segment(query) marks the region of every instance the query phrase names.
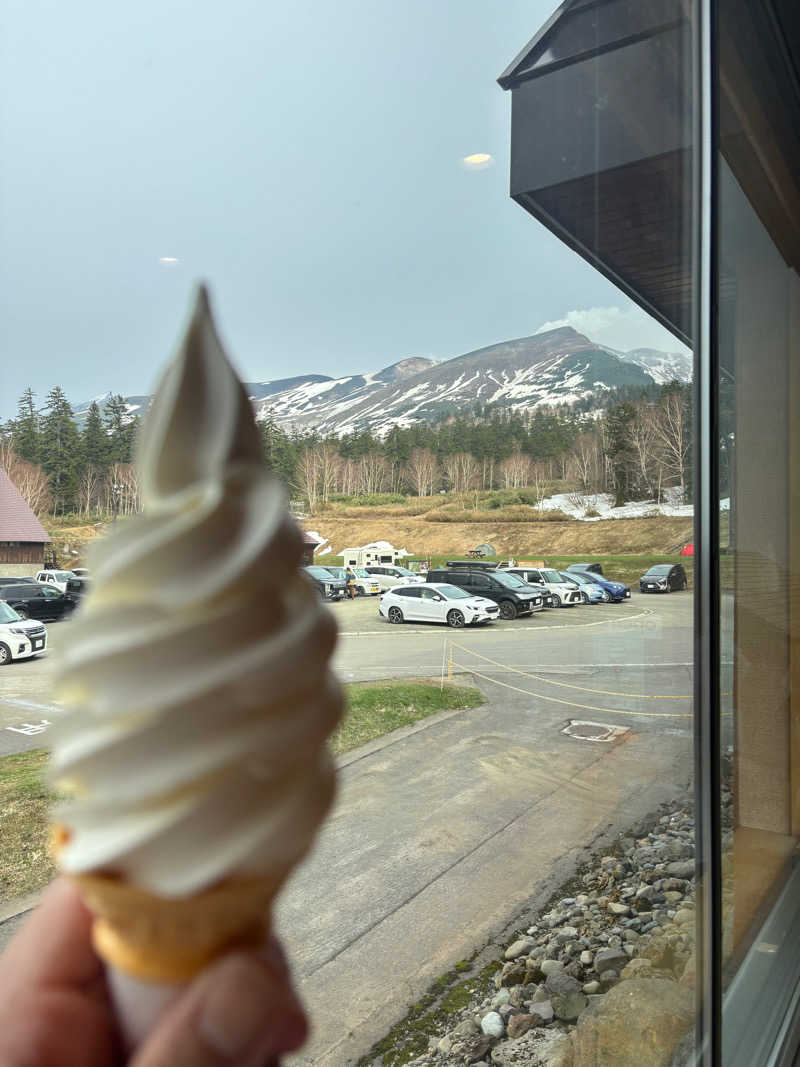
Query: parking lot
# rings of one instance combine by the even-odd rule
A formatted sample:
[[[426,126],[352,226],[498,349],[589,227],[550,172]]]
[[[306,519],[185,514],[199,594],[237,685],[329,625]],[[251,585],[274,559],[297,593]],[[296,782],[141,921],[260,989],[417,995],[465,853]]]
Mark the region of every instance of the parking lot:
[[[330,604],[341,631],[334,662],[344,682],[403,677],[432,677],[469,673],[481,684],[490,687],[496,697],[513,693],[568,715],[610,713],[644,722],[671,719],[676,726],[690,713],[692,596],[689,592],[663,597],[643,596],[634,592],[629,602],[547,610],[509,622],[498,621],[483,627],[453,630],[441,625],[414,623],[393,626],[378,615],[377,596]],[[49,650],[46,656],[5,666],[0,677],[0,755],[47,744],[47,730],[62,712],[50,690],[58,651],[69,638],[71,622],[48,624]]]

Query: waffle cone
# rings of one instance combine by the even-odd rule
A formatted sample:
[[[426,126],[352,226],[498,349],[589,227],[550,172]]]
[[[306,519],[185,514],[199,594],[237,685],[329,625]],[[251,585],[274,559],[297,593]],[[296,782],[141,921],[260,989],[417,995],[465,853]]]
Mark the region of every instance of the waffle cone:
[[[97,953],[106,963],[120,971],[146,982],[181,983],[189,980],[218,956],[235,947],[256,947],[263,944],[269,930],[272,901],[279,887],[273,879],[231,878],[214,887],[189,897],[171,899],[159,897],[117,878],[90,874],[71,877],[94,917],[92,940]]]

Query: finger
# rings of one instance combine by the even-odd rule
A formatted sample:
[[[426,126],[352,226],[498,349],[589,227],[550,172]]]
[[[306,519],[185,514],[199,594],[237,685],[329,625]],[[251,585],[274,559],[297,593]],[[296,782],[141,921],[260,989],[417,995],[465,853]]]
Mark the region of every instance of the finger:
[[[50,885],[45,892],[39,905],[10,944],[0,960],[0,980],[13,979],[14,987],[68,986],[81,987],[98,979],[102,973],[102,964],[92,948],[90,936],[92,917],[83,904],[76,889],[69,881],[60,878]]]
[[[75,989],[44,988],[19,990],[4,986],[0,1006],[0,1063],[5,1067],[95,1067],[117,1062],[118,1036],[111,1010],[103,1003]]]
[[[187,991],[167,1012],[152,1035],[131,1061],[130,1067],[220,1067],[229,1063],[241,1067],[264,1067],[282,1054],[298,1048],[305,1039],[308,1027],[305,1015],[280,964],[276,967],[268,955],[235,953],[221,960],[197,979]]]

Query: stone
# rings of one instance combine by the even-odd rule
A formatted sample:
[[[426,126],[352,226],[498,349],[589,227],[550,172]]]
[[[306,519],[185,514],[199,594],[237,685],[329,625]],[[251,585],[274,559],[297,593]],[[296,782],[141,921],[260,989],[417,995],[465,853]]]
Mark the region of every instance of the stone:
[[[481,1030],[485,1036],[497,1038],[502,1037],[504,1033],[504,1023],[500,1014],[495,1011],[491,1011],[481,1018]]]
[[[591,966],[593,962],[593,955],[589,950],[584,950],[581,954],[579,958],[582,965],[587,966]]]
[[[571,1022],[575,1021],[587,1006],[588,1002],[586,997],[582,992],[578,991],[563,995],[557,995],[552,997],[552,1004],[554,1015],[562,1021]]]
[[[530,951],[534,946],[534,942],[529,938],[521,938],[511,944],[506,950],[504,955],[506,960],[514,960]]]
[[[648,978],[653,977],[653,968],[652,963],[649,959],[641,958],[637,958],[631,960],[622,970],[620,974],[620,980],[627,980],[635,978]]]
[[[621,948],[609,948],[600,949],[596,954],[594,960],[594,966],[596,973],[601,974],[607,970],[625,966],[628,962],[628,954]]]
[[[664,894],[665,899],[668,904],[675,904],[679,902],[683,899],[684,893],[677,891],[665,891]]]
[[[607,910],[614,915],[624,915],[626,916],[630,914],[630,908],[628,905],[612,901],[607,904]]]
[[[675,1047],[694,1022],[694,999],[691,991],[675,982],[661,979],[635,979],[618,984],[599,1001],[593,1002],[580,1016],[573,1037],[575,1062],[579,1064],[594,1064],[613,1063],[615,1067],[669,1067]]]
[[[490,1054],[493,1067],[530,1067],[535,1064],[546,1064],[550,1067],[572,1067],[572,1061],[567,1058],[557,1057],[557,1051],[563,1047],[565,1035],[557,1030],[544,1030],[533,1028],[519,1038],[499,1043]],[[567,1037],[567,1045],[571,1051],[571,1043]]]
[[[544,959],[540,965],[540,969],[543,975],[547,977],[554,973],[563,971],[563,965],[560,961],[553,959]]]
[[[486,1035],[481,1035],[473,1038],[465,1050],[465,1064],[476,1064],[480,1061],[482,1061],[491,1048],[491,1038]]]
[[[471,1019],[467,1018],[458,1024],[451,1033],[452,1038],[466,1038],[471,1037],[479,1032],[479,1026]]]
[[[505,963],[500,972],[500,976],[501,986],[511,986],[519,984],[525,981],[526,967],[525,962],[521,960],[516,960]]]
[[[452,1041],[449,1036],[445,1035],[438,1043],[436,1047],[441,1055],[448,1055],[452,1048]]]
[[[582,986],[582,991],[585,995],[590,996],[599,993],[601,987],[599,981],[594,980],[586,983]]]
[[[554,1010],[551,1001],[544,1001],[535,1004],[531,1004],[529,1011],[532,1016],[539,1019],[538,1025],[545,1025],[553,1021],[554,1015]]]
[[[674,919],[675,922],[680,925],[689,925],[694,923],[695,919],[695,912],[692,910],[687,908],[683,908],[676,911]]]
[[[681,860],[668,863],[666,869],[667,874],[673,877],[686,880],[690,880],[694,878],[695,870],[695,866],[694,862]]]
[[[515,1039],[520,1037],[529,1030],[541,1024],[538,1015],[526,1014],[516,1014],[508,1022],[507,1032],[509,1039]]]
[[[494,1010],[500,1008],[500,1006],[508,1004],[510,999],[510,992],[508,988],[501,988],[491,1001],[491,1006]]]
[[[566,974],[556,972],[548,976],[545,986],[549,993],[557,995],[568,995],[580,990],[580,982],[575,978]]]
[[[545,987],[541,986],[536,991],[532,998],[532,1004],[548,1002],[551,996]]]

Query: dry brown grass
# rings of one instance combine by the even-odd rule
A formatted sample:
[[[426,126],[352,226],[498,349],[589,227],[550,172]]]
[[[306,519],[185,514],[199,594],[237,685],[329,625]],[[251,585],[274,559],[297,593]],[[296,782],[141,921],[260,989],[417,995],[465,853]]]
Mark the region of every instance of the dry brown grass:
[[[461,554],[486,541],[495,546],[500,555],[512,555],[517,558],[542,558],[548,556],[647,554],[662,555],[674,551],[676,546],[692,538],[692,518],[614,519],[588,523],[575,520],[553,521],[536,521],[534,511],[528,511],[531,521],[503,522],[504,508],[491,513],[494,521],[478,522],[453,521],[438,523],[421,518],[396,516],[384,518],[372,511],[368,518],[352,519],[317,516],[305,524],[331,540],[334,554],[345,548],[378,540],[386,540],[417,555]],[[324,564],[326,556],[317,559]]]

